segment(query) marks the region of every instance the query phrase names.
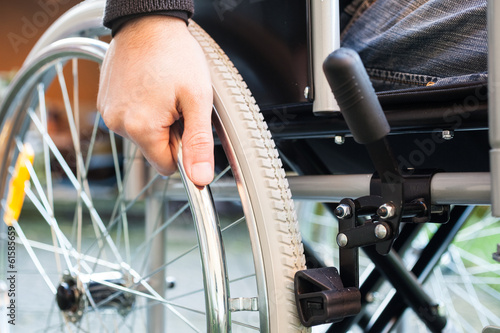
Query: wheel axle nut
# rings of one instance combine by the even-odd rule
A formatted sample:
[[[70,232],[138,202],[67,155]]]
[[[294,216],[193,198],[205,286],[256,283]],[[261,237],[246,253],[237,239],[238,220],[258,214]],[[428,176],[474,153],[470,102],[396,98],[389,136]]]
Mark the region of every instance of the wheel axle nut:
[[[349,205],[343,204],[339,204],[335,210],[334,212],[336,216],[340,219],[348,218],[351,217],[351,208]]]
[[[348,241],[348,240],[347,236],[343,233],[339,233],[337,236],[337,243],[339,247],[345,247],[347,245]]]

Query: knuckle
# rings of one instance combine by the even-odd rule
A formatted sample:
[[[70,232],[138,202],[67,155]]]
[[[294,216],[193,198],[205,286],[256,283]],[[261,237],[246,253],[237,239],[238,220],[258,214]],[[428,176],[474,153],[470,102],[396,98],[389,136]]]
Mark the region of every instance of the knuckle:
[[[128,134],[129,136],[133,138],[138,137],[144,134],[147,129],[143,123],[142,118],[129,117],[125,117],[123,120],[123,128],[124,132]]]
[[[121,120],[117,117],[116,113],[110,110],[105,108],[101,108],[101,116],[104,122],[108,128],[109,129],[114,132],[119,132],[121,125],[120,127]]]
[[[206,101],[212,102],[213,96],[212,88],[210,80],[202,80],[194,82],[187,82],[177,88],[180,92],[181,97],[190,100],[191,103],[196,104],[202,104],[208,102]]]
[[[185,138],[185,145],[196,152],[205,152],[213,150],[213,137],[211,133],[203,132],[198,132]]]

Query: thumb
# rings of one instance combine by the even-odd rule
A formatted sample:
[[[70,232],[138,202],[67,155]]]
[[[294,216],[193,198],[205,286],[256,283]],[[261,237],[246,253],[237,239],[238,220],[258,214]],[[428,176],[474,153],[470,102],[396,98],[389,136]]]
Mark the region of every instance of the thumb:
[[[182,137],[182,142],[183,146],[182,150],[184,167],[188,177],[196,186],[203,186],[207,185],[213,180],[214,174],[214,147],[211,120],[211,102],[209,105],[201,106],[197,106],[196,110],[187,110],[183,107],[184,127],[184,131]]]

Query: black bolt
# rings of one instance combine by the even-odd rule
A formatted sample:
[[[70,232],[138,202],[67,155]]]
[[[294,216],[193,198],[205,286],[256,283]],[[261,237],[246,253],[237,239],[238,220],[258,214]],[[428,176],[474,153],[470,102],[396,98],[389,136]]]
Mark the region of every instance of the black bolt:
[[[344,212],[344,208],[339,205],[335,210],[335,215],[338,217],[343,216],[345,211]]]

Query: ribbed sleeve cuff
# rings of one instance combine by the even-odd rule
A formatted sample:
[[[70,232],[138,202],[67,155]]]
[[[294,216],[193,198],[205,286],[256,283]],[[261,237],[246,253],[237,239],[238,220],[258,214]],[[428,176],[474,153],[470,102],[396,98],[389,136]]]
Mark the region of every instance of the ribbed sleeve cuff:
[[[103,22],[106,27],[112,28],[113,21],[119,18],[141,14],[170,11],[182,11],[186,12],[189,19],[194,12],[194,5],[193,0],[107,0]]]
[[[188,12],[182,11],[156,11],[158,12],[145,13],[130,15],[118,18],[110,22],[109,21],[109,26],[112,32],[112,37],[114,37],[118,32],[126,23],[135,18],[147,16],[152,15],[159,15],[175,17],[179,18],[185,21],[186,25],[188,25]]]

